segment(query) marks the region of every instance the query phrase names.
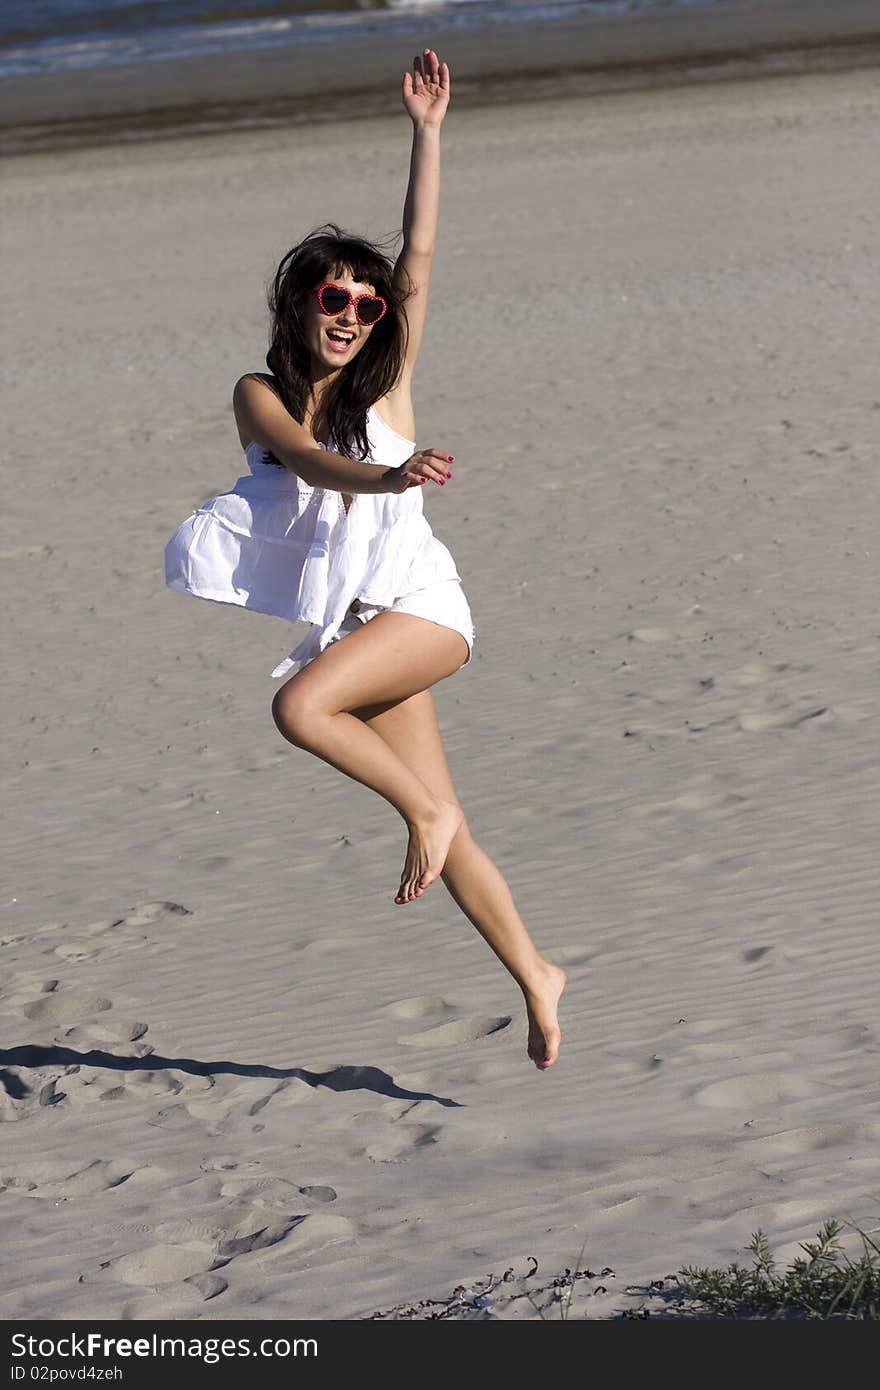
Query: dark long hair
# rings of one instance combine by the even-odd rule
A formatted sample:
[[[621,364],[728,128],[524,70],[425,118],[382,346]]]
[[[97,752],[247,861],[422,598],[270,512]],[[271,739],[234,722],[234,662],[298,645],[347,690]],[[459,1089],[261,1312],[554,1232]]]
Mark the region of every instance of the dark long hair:
[[[379,246],[330,222],[311,232],[283,256],[269,290],[269,306],[272,317],[267,366],[276,379],[283,404],[296,421],[303,423],[310,385],[310,358],[304,335],[304,314],[309,290],[348,271],[354,280],[373,285],[375,292],[386,300],[387,312],[374,327],[359,352],[340,371],[322,397],[320,427],[323,442],[339,452],[362,461],[368,455],[367,410],[396,384],[404,363],[407,343],[407,320],[402,306],[413,290],[409,281],[404,291],[392,284],[393,264]],[[277,462],[270,453],[266,461]]]

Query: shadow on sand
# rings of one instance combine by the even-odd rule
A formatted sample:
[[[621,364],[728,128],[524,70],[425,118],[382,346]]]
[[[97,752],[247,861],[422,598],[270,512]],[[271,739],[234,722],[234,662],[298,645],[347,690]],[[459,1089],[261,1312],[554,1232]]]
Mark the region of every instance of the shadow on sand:
[[[11,1099],[19,1100],[31,1093],[24,1081],[6,1068],[35,1068],[84,1066],[123,1071],[177,1070],[204,1077],[227,1075],[279,1079],[296,1078],[315,1088],[321,1087],[338,1092],[365,1090],[387,1097],[413,1101],[432,1101],[444,1107],[459,1107],[461,1103],[427,1092],[414,1091],[398,1086],[389,1074],[376,1067],[339,1065],[326,1072],[312,1072],[300,1067],[282,1068],[259,1064],[241,1064],[226,1060],[204,1061],[187,1058],[170,1058],[151,1053],[141,1057],[123,1057],[101,1050],[79,1051],[61,1046],[22,1045],[0,1050],[0,1081]]]

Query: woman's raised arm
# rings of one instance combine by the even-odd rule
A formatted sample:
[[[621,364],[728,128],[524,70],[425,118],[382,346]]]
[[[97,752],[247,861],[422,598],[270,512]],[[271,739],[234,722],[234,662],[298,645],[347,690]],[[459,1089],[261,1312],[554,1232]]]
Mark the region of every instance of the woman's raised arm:
[[[450,94],[450,77],[448,65],[440,62],[435,51],[426,48],[413,62],[414,72],[403,75],[402,101],[413,123],[412,151],[403,217],[403,246],[395,267],[395,274],[404,290],[413,292],[406,302],[409,337],[403,377],[410,378],[420,349],[426,316],[429,281],[438,225],[440,180],[440,128],[447,110]]]

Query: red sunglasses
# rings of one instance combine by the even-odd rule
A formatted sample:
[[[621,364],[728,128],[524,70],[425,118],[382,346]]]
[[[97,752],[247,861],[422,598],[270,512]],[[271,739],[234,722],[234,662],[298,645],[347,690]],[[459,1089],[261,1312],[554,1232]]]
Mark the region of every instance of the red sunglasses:
[[[337,316],[353,303],[357,320],[364,325],[376,324],[384,315],[388,306],[382,297],[365,293],[354,296],[347,288],[331,283],[325,283],[309,292],[317,297],[321,311],[327,316]]]

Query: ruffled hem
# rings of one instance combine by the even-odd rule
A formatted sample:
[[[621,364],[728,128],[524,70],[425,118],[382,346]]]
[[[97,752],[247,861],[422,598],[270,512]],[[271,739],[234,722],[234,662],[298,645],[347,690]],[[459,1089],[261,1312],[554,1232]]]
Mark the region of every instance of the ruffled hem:
[[[339,620],[323,627],[319,624],[313,623],[310,630],[296,648],[270,672],[273,678],[279,678],[285,675],[295,666],[302,666],[316,657],[328,646],[338,631],[346,615],[345,613]]]
[[[310,622],[314,621],[310,615],[301,611],[293,613],[283,611],[277,603],[264,602],[249,593],[226,590],[213,590],[207,587],[191,585],[179,578],[173,578],[166,581],[167,587],[173,591],[212,602],[236,606],[291,622]]]
[[[321,634],[321,629],[315,627],[292,652],[271,671],[271,678],[281,678],[296,666],[300,666],[316,657],[323,649],[319,641]]]

